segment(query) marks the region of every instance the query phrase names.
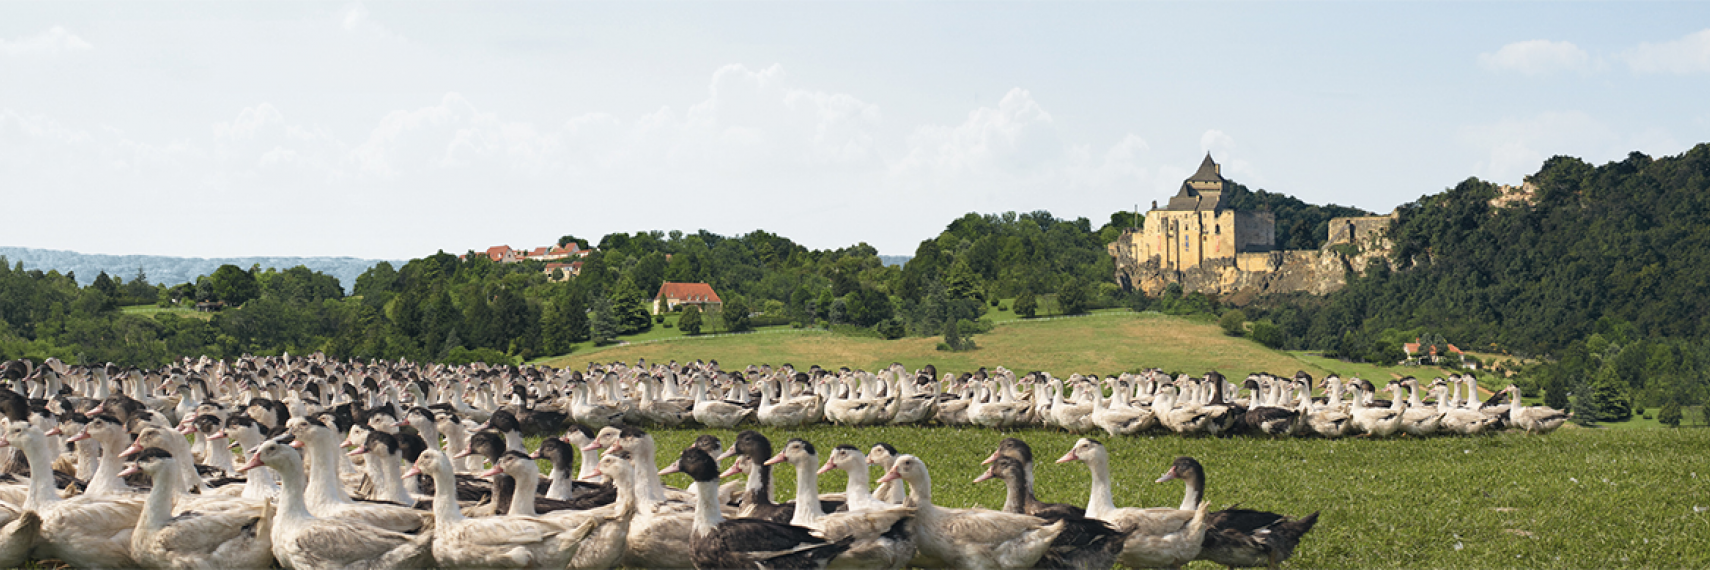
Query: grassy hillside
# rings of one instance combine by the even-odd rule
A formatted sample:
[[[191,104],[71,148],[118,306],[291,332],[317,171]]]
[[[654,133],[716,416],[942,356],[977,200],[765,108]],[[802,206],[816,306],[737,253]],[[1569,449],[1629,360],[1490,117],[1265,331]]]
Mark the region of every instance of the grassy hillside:
[[[1059,375],[1074,373],[1110,374],[1150,367],[1196,374],[1213,369],[1238,377],[1257,370],[1288,375],[1303,369],[1319,378],[1332,371],[1380,380],[1403,374],[1434,375],[1441,373],[1431,368],[1383,368],[1272,350],[1246,339],[1226,336],[1214,323],[1159,314],[1114,311],[1073,318],[1001,321],[991,333],[975,336],[979,350],[959,353],[937,351],[938,338],[909,338],[889,341],[783,328],[764,329],[751,334],[690,338],[680,336],[577,352],[540,361],[551,366],[583,368],[590,362],[715,359],[726,368],[765,363],[855,367],[872,370],[897,361],[912,369],[933,363],[942,371],[960,371],[1001,365],[1017,371],[1044,370]]]

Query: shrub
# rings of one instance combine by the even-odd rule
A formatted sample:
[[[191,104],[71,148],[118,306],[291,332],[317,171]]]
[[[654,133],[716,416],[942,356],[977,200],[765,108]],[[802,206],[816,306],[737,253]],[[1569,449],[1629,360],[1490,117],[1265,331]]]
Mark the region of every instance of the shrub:
[[[1219,320],[1219,325],[1223,330],[1226,335],[1238,337],[1242,336],[1244,332],[1244,326],[1246,322],[1246,315],[1241,311],[1237,309],[1232,309],[1225,312]]]
[[[1014,309],[1016,314],[1023,318],[1031,318],[1035,317],[1037,309],[1037,300],[1031,291],[1023,291],[1017,298],[1014,303]]]
[[[1678,427],[1682,420],[1682,414],[1681,409],[1678,403],[1671,401],[1662,406],[1657,415],[1658,422],[1671,427]]]
[[[1283,347],[1285,336],[1282,330],[1268,319],[1263,319],[1254,323],[1250,332],[1250,338],[1272,349],[1279,349]]]
[[[999,312],[1005,312],[1009,310],[1009,308],[1007,304],[999,304],[997,308]]]
[[[702,316],[699,307],[694,305],[690,305],[684,311],[677,324],[679,329],[689,335],[697,335],[701,333],[702,325]]]

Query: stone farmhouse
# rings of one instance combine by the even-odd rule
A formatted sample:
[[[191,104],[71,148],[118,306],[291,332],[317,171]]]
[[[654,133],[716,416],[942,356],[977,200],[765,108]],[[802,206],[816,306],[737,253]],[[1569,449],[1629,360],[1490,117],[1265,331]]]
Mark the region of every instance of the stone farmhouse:
[[[547,262],[543,271],[550,281],[565,281],[580,274],[583,264],[580,259],[590,254],[592,249],[582,249],[578,243],[572,242],[561,246],[556,245],[537,247],[531,250],[514,249],[507,245],[500,245],[487,248],[484,253],[490,260],[501,263],[517,263],[525,261],[540,261]],[[563,262],[572,259],[577,261]],[[465,257],[460,254],[459,259]]]
[[[652,312],[656,314],[677,310],[682,305],[698,305],[702,311],[718,311],[722,309],[722,301],[711,287],[705,283],[684,283],[664,282],[655,297]]]
[[[1171,283],[1179,283],[1185,290],[1217,295],[1238,304],[1256,295],[1297,291],[1325,294],[1343,287],[1345,270],[1364,267],[1368,260],[1386,257],[1391,247],[1386,234],[1394,216],[1334,218],[1330,223],[1329,238],[1324,247],[1317,251],[1275,249],[1275,216],[1269,212],[1240,211],[1233,208],[1220,167],[1208,153],[1197,171],[1187,179],[1163,208],[1154,203],[1141,228],[1130,228],[1106,249],[1116,260],[1116,281],[1127,290],[1139,289],[1156,296]]]

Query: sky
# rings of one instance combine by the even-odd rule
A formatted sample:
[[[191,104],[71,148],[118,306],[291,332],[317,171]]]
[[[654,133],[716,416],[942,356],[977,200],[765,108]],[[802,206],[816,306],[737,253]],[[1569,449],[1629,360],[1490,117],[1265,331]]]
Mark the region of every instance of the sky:
[[[1551,156],[1569,154],[1599,165],[1634,152],[1674,156],[1710,139],[1710,3],[1098,2],[146,2],[0,2],[0,244],[95,253],[210,257],[264,255],[405,259],[505,244],[521,248],[621,232],[702,229],[734,237],[760,228],[818,250],[868,243],[884,254],[906,255],[962,214],[1043,211],[1101,226],[1111,214],[1166,201],[1209,152],[1233,181],[1319,203],[1350,205],[1381,213],[1472,178],[1517,185]]]

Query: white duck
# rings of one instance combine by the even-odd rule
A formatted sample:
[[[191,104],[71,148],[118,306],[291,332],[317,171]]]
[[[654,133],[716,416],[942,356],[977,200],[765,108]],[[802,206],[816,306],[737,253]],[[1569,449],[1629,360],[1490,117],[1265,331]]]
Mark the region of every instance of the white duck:
[[[434,566],[431,532],[412,535],[395,532],[350,518],[318,518],[310,513],[305,501],[306,478],[302,458],[296,449],[275,440],[262,443],[248,463],[239,468],[240,472],[264,465],[275,469],[282,481],[280,504],[273,519],[271,533],[274,557],[284,568],[365,570],[419,568]]]
[[[695,402],[693,409],[693,415],[696,421],[709,428],[718,429],[731,429],[749,415],[753,410],[744,406],[720,400],[712,400],[707,397],[707,380],[703,377],[697,376],[693,381],[693,395]]]
[[[1525,406],[1522,401],[1520,389],[1516,386],[1511,384],[1505,390],[1510,396],[1510,406],[1508,410],[1510,423],[1530,433],[1548,433],[1560,427],[1572,417],[1571,413],[1558,410],[1545,406]]]
[[[59,559],[75,567],[104,568],[137,566],[129,554],[131,533],[142,510],[142,497],[98,496],[83,495],[61,500],[56,491],[51,463],[57,451],[39,428],[27,422],[12,422],[6,429],[5,443],[21,448],[31,469],[29,494],[22,506],[24,512],[34,511],[41,516],[41,527],[31,555],[35,559]]]
[[[1113,502],[1107,452],[1103,445],[1094,440],[1083,438],[1057,462],[1082,461],[1091,470],[1092,482],[1086,516],[1106,521],[1127,537],[1118,561],[1129,568],[1178,567],[1193,560],[1199,553],[1207,526],[1207,503],[1201,503],[1196,510],[1157,508],[1116,508]]]
[[[930,476],[924,463],[917,457],[905,454],[897,458],[896,463],[880,481],[901,480],[908,484],[911,500],[916,508],[914,529],[917,549],[914,565],[987,570],[1031,567],[1045,554],[1052,542],[1065,529],[1064,522],[1049,523],[1037,517],[979,509],[963,509],[940,507],[932,503]]]
[[[817,471],[818,459],[813,445],[803,439],[791,439],[780,453],[767,463],[788,462],[795,468],[797,476],[796,504],[790,524],[819,531],[827,540],[837,541],[852,537],[854,541],[849,548],[831,561],[828,568],[848,568],[897,570],[908,564],[915,551],[915,544],[906,526],[914,513],[913,508],[895,506],[862,512],[846,512],[827,514],[823,511],[818,493]]]
[[[228,568],[265,568],[272,565],[271,512],[266,506],[257,514],[223,511],[201,512],[192,511],[173,516],[173,506],[179,494],[179,472],[173,454],[161,448],[151,446],[135,456],[134,467],[122,472],[121,477],[140,470],[151,477],[153,485],[131,536],[130,554],[140,567],[166,569],[191,568],[214,570]]]
[[[457,481],[450,459],[437,450],[425,450],[405,477],[425,473],[433,478],[435,485],[433,508],[435,520],[432,548],[434,561],[438,566],[453,568],[565,568],[595,524],[586,519],[578,526],[570,527],[538,517],[513,516],[470,518],[464,516],[457,502]]]

